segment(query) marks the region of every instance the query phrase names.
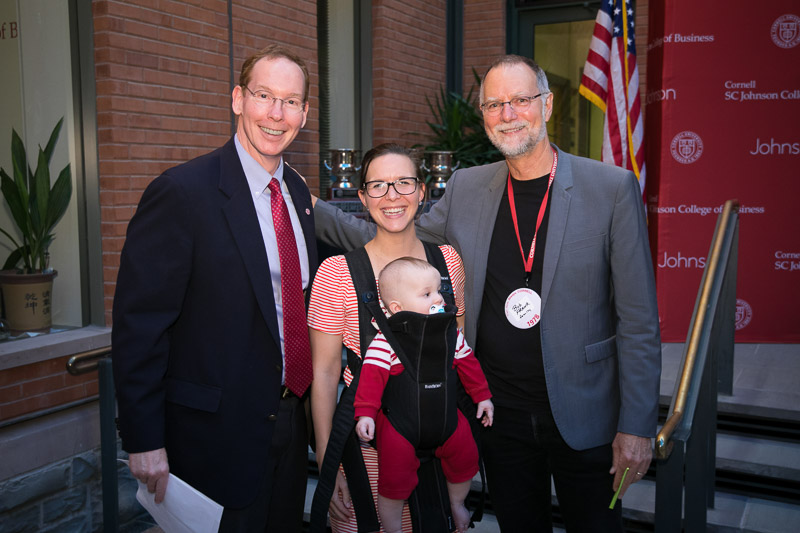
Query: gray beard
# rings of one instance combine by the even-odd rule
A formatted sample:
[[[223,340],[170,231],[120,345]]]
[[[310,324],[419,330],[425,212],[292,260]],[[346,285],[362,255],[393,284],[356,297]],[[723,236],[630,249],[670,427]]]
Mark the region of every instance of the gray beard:
[[[541,120],[541,126],[536,139],[530,137],[524,142],[513,148],[502,146],[499,141],[500,134],[495,133],[492,135],[488,135],[492,143],[503,155],[506,159],[513,159],[521,157],[525,155],[529,152],[545,138],[547,133],[546,126],[545,111],[545,107],[542,105]]]
[[[502,153],[504,157],[508,159],[512,159],[520,157],[524,155],[531,150],[533,146],[532,139],[528,138],[526,142],[520,144],[515,147],[510,147],[504,146],[499,143],[493,143],[498,150]]]
[[[502,145],[497,138],[499,133],[489,137],[492,143],[503,155],[506,159],[513,159],[521,157],[528,153],[545,138],[546,132],[546,128],[543,124],[536,139],[529,137],[525,141],[514,147],[510,147]]]

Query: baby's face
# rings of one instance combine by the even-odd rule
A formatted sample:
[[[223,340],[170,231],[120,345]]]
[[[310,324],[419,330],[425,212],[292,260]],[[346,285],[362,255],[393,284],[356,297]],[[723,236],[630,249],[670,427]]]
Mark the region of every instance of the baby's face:
[[[432,312],[432,307],[444,305],[444,300],[440,293],[441,283],[440,277],[438,272],[434,270],[426,270],[426,271],[414,276],[405,284],[402,299],[399,303],[404,311],[411,311],[423,314],[428,314]]]

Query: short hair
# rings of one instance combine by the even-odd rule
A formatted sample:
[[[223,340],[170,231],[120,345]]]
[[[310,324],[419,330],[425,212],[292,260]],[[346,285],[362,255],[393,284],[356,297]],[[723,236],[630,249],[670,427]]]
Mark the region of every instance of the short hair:
[[[378,277],[378,282],[381,294],[381,298],[387,307],[389,302],[396,298],[397,293],[402,290],[403,284],[403,280],[402,276],[412,269],[419,271],[424,271],[433,270],[436,274],[438,279],[439,275],[438,270],[426,261],[409,256],[405,256],[394,260],[388,263],[381,271]]]
[[[538,89],[542,93],[550,93],[549,86],[546,74],[542,68],[531,58],[513,54],[509,54],[498,57],[494,60],[487,69],[481,81],[479,96],[479,103],[484,104],[484,83],[490,71],[499,66],[511,66],[521,64],[530,68],[536,76]]]
[[[415,177],[422,182],[422,175],[417,154],[414,150],[395,143],[384,143],[370,149],[363,157],[361,162],[360,179],[361,187],[364,187],[368,170],[372,162],[379,157],[390,154],[401,155],[407,157],[413,163],[415,170]]]
[[[303,100],[308,101],[310,82],[308,69],[304,60],[284,46],[276,44],[271,44],[247,58],[243,64],[239,79],[239,85],[246,88],[251,80],[252,71],[256,63],[260,60],[265,58],[272,59],[284,58],[296,64],[302,70],[304,77],[304,87]]]

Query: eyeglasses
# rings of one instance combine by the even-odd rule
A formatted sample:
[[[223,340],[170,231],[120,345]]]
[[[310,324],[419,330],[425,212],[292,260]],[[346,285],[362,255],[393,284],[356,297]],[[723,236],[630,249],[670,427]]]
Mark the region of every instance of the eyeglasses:
[[[483,103],[480,106],[484,113],[491,116],[499,115],[502,111],[505,104],[509,104],[512,110],[519,112],[527,110],[536,98],[550,93],[545,92],[532,96],[521,96],[515,97],[508,101],[503,102],[499,101],[491,101]]]
[[[256,104],[262,107],[271,107],[276,101],[280,101],[283,110],[292,113],[301,113],[304,109],[305,102],[302,99],[294,97],[284,98],[279,98],[264,90],[252,91],[248,87],[243,86],[255,99]]]
[[[388,192],[391,185],[397,193],[401,195],[408,195],[413,193],[417,190],[418,182],[417,178],[411,177],[403,177],[393,181],[372,181],[363,183],[363,187],[369,197],[378,198],[385,196]]]

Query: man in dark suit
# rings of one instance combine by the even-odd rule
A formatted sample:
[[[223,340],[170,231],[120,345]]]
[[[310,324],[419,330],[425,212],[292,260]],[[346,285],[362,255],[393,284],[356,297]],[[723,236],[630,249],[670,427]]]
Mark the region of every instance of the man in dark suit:
[[[246,60],[238,84],[232,91],[232,108],[237,117],[237,132],[224,147],[166,171],[148,186],[130,223],[120,265],[113,310],[113,363],[119,410],[119,427],[124,449],[130,453],[130,470],[161,503],[167,490],[168,474],[172,472],[225,507],[220,531],[299,531],[302,525],[306,480],[308,436],[303,401],[312,375],[303,296],[317,266],[311,198],[303,179],[283,161],[282,154],[307,121],[309,77],[304,61],[291,52],[273,44]]]
[[[487,377],[496,407],[493,427],[484,429],[482,438],[489,492],[502,531],[551,531],[551,475],[567,531],[622,531],[620,505],[609,511],[609,504],[626,471],[621,493],[644,476],[651,460],[651,439],[656,432],[660,377],[660,339],[654,279],[641,192],[634,173],[562,152],[549,142],[546,125],[552,114],[553,99],[544,71],[529,58],[507,55],[495,61],[484,77],[480,93],[486,133],[506,158],[502,162],[455,171],[441,200],[417,222],[420,239],[454,245],[465,263],[465,334]],[[370,233],[364,224],[319,201],[315,203],[318,236],[345,249],[361,245]]]

